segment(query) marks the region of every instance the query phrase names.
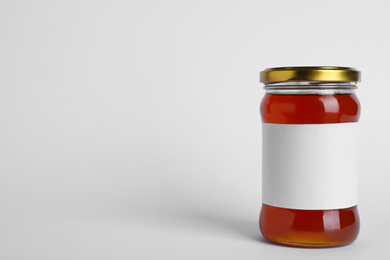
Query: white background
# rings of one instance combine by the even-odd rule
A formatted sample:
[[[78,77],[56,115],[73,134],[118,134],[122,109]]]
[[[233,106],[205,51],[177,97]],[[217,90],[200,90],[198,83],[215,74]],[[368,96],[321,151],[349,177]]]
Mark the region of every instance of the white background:
[[[389,1],[302,1],[221,0],[173,1],[142,0],[134,1],[22,1],[0,0],[0,259],[97,259],[286,259],[390,259],[389,236],[390,127],[389,78],[390,72]],[[356,67],[363,72],[363,79],[358,92],[362,105],[359,209],[362,223],[360,237],[352,245],[338,248],[313,250],[275,246],[261,238],[257,222],[261,204],[261,123],[258,108],[264,91],[258,81],[258,72],[268,66],[329,65]]]

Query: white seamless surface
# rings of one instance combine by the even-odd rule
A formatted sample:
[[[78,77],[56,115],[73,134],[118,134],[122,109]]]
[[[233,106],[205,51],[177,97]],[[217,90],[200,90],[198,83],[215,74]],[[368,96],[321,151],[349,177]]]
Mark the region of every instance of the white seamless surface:
[[[389,259],[390,209],[390,146],[389,87],[390,55],[390,0],[335,0],[323,1],[301,0],[245,0],[237,1],[215,0],[67,0],[62,1],[34,0],[0,0],[0,260],[7,260],[199,260],[260,260],[302,260]],[[352,66],[363,72],[356,93],[363,106],[360,120],[359,201],[358,208],[361,221],[361,232],[356,242],[349,246],[329,249],[312,250],[277,246],[262,239],[258,222],[262,199],[261,183],[262,131],[259,104],[264,94],[258,72],[270,66]]]

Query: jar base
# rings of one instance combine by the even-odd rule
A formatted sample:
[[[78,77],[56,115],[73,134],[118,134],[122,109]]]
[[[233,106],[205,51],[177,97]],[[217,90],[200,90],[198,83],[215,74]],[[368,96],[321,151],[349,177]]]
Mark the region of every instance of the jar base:
[[[298,247],[315,248],[337,247],[352,243],[358,237],[360,223],[356,205],[350,208],[329,210],[299,210],[275,207],[269,205],[263,204],[260,216],[260,229],[263,237],[272,242],[288,246]]]
[[[265,237],[268,241],[285,246],[293,247],[306,248],[324,248],[339,247],[347,245],[352,243],[353,241],[352,242],[344,243],[316,243],[306,242],[292,241],[284,240],[272,239]]]

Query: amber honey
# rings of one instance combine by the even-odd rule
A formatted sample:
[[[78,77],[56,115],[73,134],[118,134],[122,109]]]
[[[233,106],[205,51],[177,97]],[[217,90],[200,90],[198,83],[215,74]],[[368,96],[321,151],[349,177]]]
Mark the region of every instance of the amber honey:
[[[348,208],[327,210],[301,210],[275,207],[263,204],[260,216],[260,228],[264,237],[271,241],[291,246],[312,247],[327,247],[344,245],[352,242],[357,238],[359,231],[359,218],[356,206]],[[322,124],[352,122],[357,122],[360,114],[359,103],[355,94],[317,95],[282,95],[266,94],[261,104],[261,114],[263,122],[279,124]]]

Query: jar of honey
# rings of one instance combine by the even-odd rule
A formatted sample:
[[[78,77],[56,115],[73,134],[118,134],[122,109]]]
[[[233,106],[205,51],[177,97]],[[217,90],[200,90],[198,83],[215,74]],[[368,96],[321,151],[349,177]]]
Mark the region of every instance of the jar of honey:
[[[357,208],[357,172],[358,168],[357,125],[360,113],[360,104],[355,94],[356,82],[360,81],[360,72],[353,68],[345,67],[281,67],[267,69],[261,72],[259,80],[265,84],[265,94],[260,107],[263,124],[262,129],[263,140],[262,183],[262,207],[260,215],[260,229],[264,237],[270,241],[285,245],[301,247],[330,247],[348,244],[354,241],[358,236],[360,223]]]

